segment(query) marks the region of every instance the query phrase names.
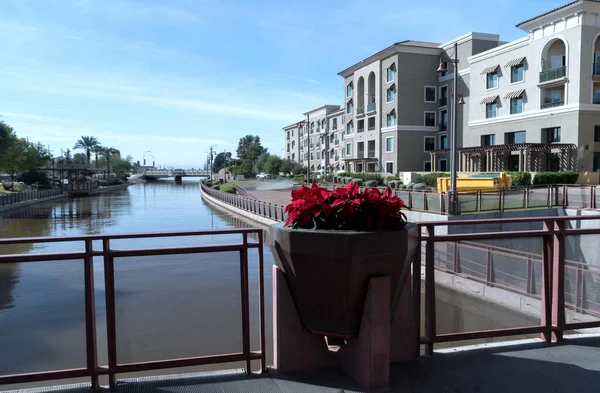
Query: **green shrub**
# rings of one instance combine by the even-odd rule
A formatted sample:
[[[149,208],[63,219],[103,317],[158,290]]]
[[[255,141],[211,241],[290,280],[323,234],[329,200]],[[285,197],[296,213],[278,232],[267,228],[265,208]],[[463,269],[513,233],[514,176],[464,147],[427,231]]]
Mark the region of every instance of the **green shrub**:
[[[417,183],[413,185],[412,190],[415,191],[423,191],[427,189],[427,185],[424,183]]]
[[[535,174],[535,176],[533,180],[533,184],[536,185],[545,185],[556,184],[557,178],[557,173],[553,172],[540,172]]]
[[[298,174],[293,176],[293,180],[297,182],[301,182],[305,180],[307,176]]]
[[[387,178],[386,176],[385,183],[389,183],[390,181],[394,181],[401,180],[398,177],[394,176],[388,176]]]
[[[405,188],[407,189],[405,190],[411,190],[413,189],[414,183],[408,183]]]
[[[403,184],[398,184],[397,188],[403,190],[405,190],[407,187],[407,185]]]
[[[433,187],[437,188],[437,179],[440,177],[450,177],[449,173],[439,173],[435,172],[437,173],[430,173],[419,176],[419,178],[414,180],[415,183],[423,183],[427,185],[429,187]]]
[[[351,179],[352,183],[354,183],[358,184],[360,186],[362,186],[364,183],[363,179],[359,178],[355,178]]]
[[[512,172],[508,174],[512,177],[512,182],[511,187],[514,188],[519,188],[526,187],[530,186],[532,181],[532,177],[530,172]]]
[[[378,181],[376,180],[369,180],[365,182],[365,185],[368,187],[377,187],[378,185]]]
[[[235,185],[230,183],[226,183],[219,186],[219,190],[226,193],[236,194],[236,189]]]
[[[391,180],[387,182],[387,186],[391,188],[391,189],[395,189],[398,188],[398,184],[399,185],[397,180]]]
[[[556,174],[557,178],[556,183],[559,184],[574,184],[578,181],[579,173],[577,172],[570,171],[566,171],[564,172],[560,172]]]

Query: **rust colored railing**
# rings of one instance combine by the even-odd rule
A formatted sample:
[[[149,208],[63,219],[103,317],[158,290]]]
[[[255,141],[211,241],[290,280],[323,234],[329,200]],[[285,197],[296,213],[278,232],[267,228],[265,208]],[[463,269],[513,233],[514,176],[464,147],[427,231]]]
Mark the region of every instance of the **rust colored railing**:
[[[59,195],[63,193],[63,188],[53,188],[51,189],[43,189],[26,191],[6,193],[0,194],[0,207],[2,207],[15,204],[48,197]]]
[[[565,260],[566,240],[569,236],[600,235],[600,228],[580,228],[576,225],[572,228],[568,228],[568,223],[574,220],[577,224],[587,220],[600,220],[600,215],[593,216],[524,218],[489,220],[464,220],[437,222],[419,222],[421,246],[425,249],[413,263],[413,314],[416,322],[415,329],[420,332],[419,322],[421,318],[421,274],[424,267],[425,305],[424,318],[425,322],[424,333],[419,339],[419,343],[425,345],[427,354],[433,353],[434,343],[541,333],[547,342],[561,341],[565,330],[600,327],[600,321],[567,323],[565,319],[566,304],[565,299],[565,275],[568,268],[576,268],[579,275],[583,268],[579,266],[566,266],[570,262]],[[454,333],[438,334],[436,328],[435,276],[436,266],[436,245],[444,245],[452,247],[458,242],[471,242],[512,238],[527,239],[542,239],[543,251],[541,259],[541,290],[539,294],[542,304],[541,320],[539,325],[534,326]],[[446,234],[436,233],[436,228],[460,225],[464,226],[540,223],[541,230],[511,230],[500,232],[484,232],[476,233],[473,229],[470,233]],[[488,261],[486,265],[486,275],[484,279],[487,285],[498,285],[493,276],[493,264]],[[455,262],[453,269],[459,268]]]
[[[251,213],[277,221],[285,221],[286,217],[285,208],[282,206],[258,200],[250,197],[246,197],[234,194],[222,192],[218,190],[208,187],[201,183],[201,190],[208,195],[232,206]]]
[[[0,264],[61,261],[70,260],[83,262],[84,270],[86,366],[81,368],[28,373],[15,375],[0,375],[0,385],[85,377],[90,377],[92,388],[99,388],[99,376],[108,375],[110,388],[115,388],[117,374],[143,371],[245,361],[245,373],[251,373],[250,362],[254,360],[261,360],[261,372],[265,372],[266,364],[265,327],[263,245],[263,233],[261,229],[240,229],[127,234],[82,236],[0,239],[0,245],[57,243],[55,242],[82,242],[85,248],[81,251],[73,252],[0,255]],[[115,300],[115,279],[114,258],[124,257],[212,253],[239,252],[240,282],[242,325],[242,352],[215,355],[120,364],[117,360],[117,318]],[[218,236],[232,235],[241,235],[241,241],[237,243],[204,245],[198,246],[131,249],[114,249],[111,245],[112,240],[200,236]],[[94,257],[103,257],[104,272],[108,365],[99,365],[97,351],[96,301],[94,291]],[[249,249],[257,249],[258,257],[259,351],[251,351],[250,346],[251,342],[249,292],[249,270],[248,253]],[[93,248],[93,241],[101,241],[101,248],[97,250]],[[249,235],[258,240],[249,242]]]

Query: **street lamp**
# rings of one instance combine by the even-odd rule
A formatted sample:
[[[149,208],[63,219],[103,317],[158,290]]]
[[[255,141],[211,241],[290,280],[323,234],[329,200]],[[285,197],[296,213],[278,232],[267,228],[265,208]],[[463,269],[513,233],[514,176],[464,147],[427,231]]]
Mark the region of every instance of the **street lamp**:
[[[307,140],[307,148],[308,152],[307,157],[307,185],[311,184],[310,183],[310,164],[311,146],[310,126],[309,119],[309,115],[307,112],[306,117],[306,132],[308,133]]]
[[[457,95],[458,63],[459,63],[457,49],[458,45],[455,41],[453,58],[440,58],[440,63],[437,71],[441,73],[447,72],[446,62],[454,64],[453,75],[452,107],[450,137],[450,188],[447,200],[447,214],[458,214],[457,181],[456,149],[457,131],[457,105],[464,105],[465,103],[462,94],[457,102],[458,93]]]
[[[143,163],[145,167],[146,165],[146,153],[151,153],[151,151],[145,151],[143,154]]]
[[[153,161],[152,160],[153,165],[151,166],[155,167],[155,158],[152,154],[148,154],[149,157],[152,157]]]

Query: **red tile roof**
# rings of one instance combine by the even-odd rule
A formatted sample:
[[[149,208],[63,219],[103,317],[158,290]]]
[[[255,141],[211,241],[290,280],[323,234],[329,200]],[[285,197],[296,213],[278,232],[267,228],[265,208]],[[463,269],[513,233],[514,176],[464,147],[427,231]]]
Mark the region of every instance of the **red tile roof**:
[[[516,27],[518,27],[534,20],[550,14],[557,11],[565,8],[575,4],[583,2],[585,0],[576,0],[561,6],[553,9],[531,18],[517,24]]]

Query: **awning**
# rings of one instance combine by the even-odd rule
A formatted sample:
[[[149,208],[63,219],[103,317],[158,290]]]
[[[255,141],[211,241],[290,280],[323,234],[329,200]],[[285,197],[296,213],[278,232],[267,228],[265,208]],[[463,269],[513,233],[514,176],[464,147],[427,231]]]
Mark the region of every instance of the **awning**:
[[[492,103],[498,99],[500,97],[497,95],[493,95],[495,96],[490,96],[483,99],[480,103],[481,104],[487,104]]]
[[[505,97],[503,98],[507,99],[510,99],[520,97],[524,94],[525,90],[523,89],[519,90],[518,90],[507,93]]]
[[[510,61],[507,63],[506,63],[504,67],[507,68],[515,66],[522,64],[525,59],[525,57],[521,57]]]
[[[493,65],[495,66],[488,67],[484,69],[481,73],[481,75],[492,73],[496,72],[499,67],[499,65]]]

